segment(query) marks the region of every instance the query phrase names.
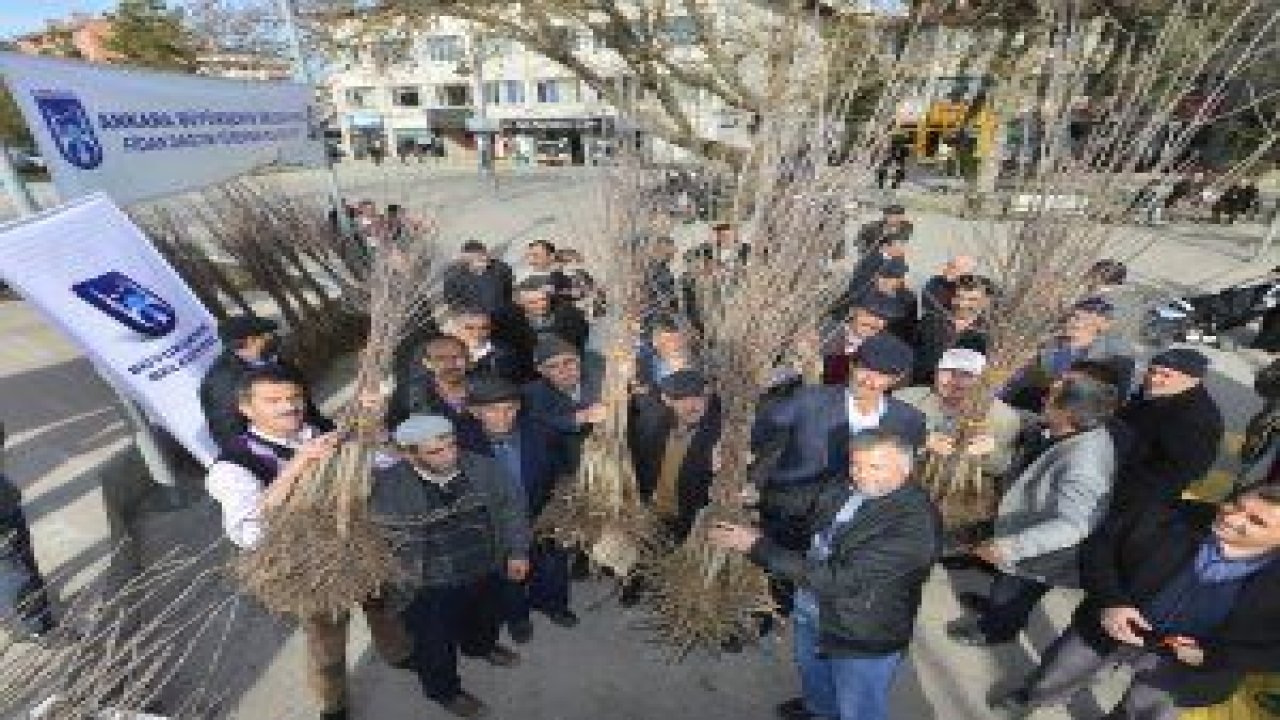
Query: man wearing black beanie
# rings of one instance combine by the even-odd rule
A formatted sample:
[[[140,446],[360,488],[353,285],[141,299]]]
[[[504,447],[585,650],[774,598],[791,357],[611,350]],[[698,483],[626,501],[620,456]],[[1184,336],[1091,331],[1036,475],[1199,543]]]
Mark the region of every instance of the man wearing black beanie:
[[[1166,504],[1176,501],[1184,490],[1210,470],[1216,460],[1224,431],[1222,414],[1204,387],[1203,380],[1209,369],[1209,359],[1196,349],[1172,348],[1151,358],[1139,397],[1121,409],[1116,416],[1133,431],[1133,447],[1123,461],[1118,473],[1112,505],[1113,513],[1153,503]]]

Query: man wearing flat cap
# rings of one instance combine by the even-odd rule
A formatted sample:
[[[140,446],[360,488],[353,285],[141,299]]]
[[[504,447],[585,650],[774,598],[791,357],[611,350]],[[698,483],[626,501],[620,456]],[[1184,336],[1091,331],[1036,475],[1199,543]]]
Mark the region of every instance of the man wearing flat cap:
[[[570,473],[567,439],[545,425],[536,423],[524,408],[519,387],[502,378],[486,377],[472,381],[469,398],[470,413],[480,422],[485,434],[486,446],[483,453],[497,461],[504,471],[507,479],[524,498],[531,524],[541,513],[558,485]],[[570,573],[568,553],[551,539],[535,541],[529,550],[531,565],[530,576],[523,581],[507,580],[503,585],[503,619],[513,640],[519,643],[528,642],[534,629],[529,615],[535,608],[560,627],[574,627],[579,620],[570,608]]]
[[[1077,302],[1068,314],[1056,336],[1041,348],[1035,360],[1014,378],[1002,393],[1002,397],[1012,406],[1031,412],[1039,412],[1042,408],[1049,386],[1075,362],[1081,360],[1099,360],[1114,365],[1117,373],[1121,402],[1127,397],[1132,388],[1135,362],[1132,348],[1117,336],[1108,332],[1114,307],[1107,300],[1097,297],[1090,297]]]
[[[202,380],[199,390],[201,407],[211,435],[220,448],[241,435],[248,429],[247,421],[238,409],[238,391],[246,376],[253,370],[267,366],[275,367],[295,378],[299,384],[305,387],[303,376],[296,366],[280,357],[276,323],[272,320],[251,315],[229,317],[219,325],[218,332],[223,344],[223,351],[215,360]],[[305,407],[305,422],[324,433],[334,429],[333,423],[322,415],[307,391]]]
[[[551,337],[539,341],[533,356],[539,379],[525,385],[522,390],[525,405],[534,421],[552,429],[567,440],[570,472],[576,472],[583,442],[592,425],[604,421],[606,410],[601,402],[604,371],[602,364],[589,357],[584,357],[577,348],[562,339]]]
[[[1154,502],[1166,504],[1176,501],[1188,486],[1205,475],[1215,463],[1224,432],[1223,416],[1202,382],[1209,369],[1209,359],[1196,349],[1172,348],[1150,358],[1139,396],[1119,411],[1116,416],[1133,432],[1133,443],[1118,473],[1113,509],[1118,511]]]
[[[921,412],[888,394],[911,374],[913,352],[904,342],[888,334],[879,334],[865,340],[857,349],[847,386],[803,386],[762,413],[753,429],[753,451],[760,460],[754,471],[761,480],[761,512],[764,531],[796,551],[803,550],[809,538],[806,499],[812,495],[812,485],[847,476],[849,438],[866,430],[877,429],[900,436],[905,446],[920,449],[926,438],[926,420]]]
[[[858,349],[867,339],[883,334],[891,324],[902,319],[904,308],[893,298],[874,291],[862,295],[849,312],[844,322],[825,332],[820,351],[823,361],[822,382],[828,385],[843,386],[847,384],[852,360]]]
[[[374,468],[370,504],[373,519],[397,538],[397,555],[408,575],[405,590],[412,595],[404,614],[405,623],[414,639],[413,664],[425,694],[452,714],[466,718],[482,717],[488,711],[484,703],[463,689],[458,672],[458,652],[480,658],[497,667],[512,667],[520,662],[517,654],[498,644],[500,579],[525,580],[529,571],[528,549],[532,538],[524,501],[495,460],[459,449],[451,421],[440,415],[412,415],[394,428],[393,439],[401,457],[391,464]]]
[[[682,369],[665,376],[658,382],[658,394],[648,393],[634,396],[628,430],[629,442],[637,483],[642,496],[678,541],[688,534],[698,511],[709,501],[709,489],[714,473],[713,453],[721,432],[720,408],[703,375],[698,370]]]

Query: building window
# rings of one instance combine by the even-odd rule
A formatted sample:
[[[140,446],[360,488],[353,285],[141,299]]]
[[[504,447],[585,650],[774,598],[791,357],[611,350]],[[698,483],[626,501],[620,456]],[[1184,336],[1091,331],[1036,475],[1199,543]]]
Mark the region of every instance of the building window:
[[[471,105],[471,86],[463,84],[436,85],[436,102],[438,106],[449,107],[466,107]]]
[[[546,104],[578,102],[580,96],[577,79],[562,79],[547,79],[537,81],[537,102]]]
[[[420,89],[418,86],[401,86],[392,88],[392,104],[397,107],[420,107],[422,104]]]
[[[355,108],[368,108],[374,106],[374,98],[376,90],[374,87],[351,87],[346,90],[345,95],[346,104],[350,107]]]
[[[502,38],[487,38],[482,41],[481,48],[482,55],[486,58],[504,58],[513,56],[516,53],[514,40]]]
[[[486,101],[491,104],[500,105],[510,105],[523,104],[525,100],[525,91],[523,81],[515,80],[505,80],[503,81],[489,81],[485,83],[485,89]]]
[[[464,52],[464,45],[462,36],[432,36],[424,39],[425,52],[428,59],[435,62],[457,62],[462,59]]]

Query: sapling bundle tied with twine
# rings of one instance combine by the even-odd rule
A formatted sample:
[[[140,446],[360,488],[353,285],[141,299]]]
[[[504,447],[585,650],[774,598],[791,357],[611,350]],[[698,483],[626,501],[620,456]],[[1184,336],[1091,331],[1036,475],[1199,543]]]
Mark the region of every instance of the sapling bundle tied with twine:
[[[847,279],[828,264],[838,245],[844,242],[844,204],[867,195],[889,135],[877,130],[891,125],[897,102],[905,90],[900,73],[881,66],[871,53],[833,56],[857,61],[833,74],[828,64],[832,54],[821,55],[810,41],[815,28],[803,23],[778,34],[767,76],[769,102],[740,174],[733,212],[740,239],[749,249],[721,248],[721,271],[698,280],[703,315],[702,360],[721,405],[723,433],[719,443],[720,466],[711,485],[710,502],[699,514],[688,537],[676,550],[652,563],[647,598],[652,607],[651,628],[680,657],[699,647],[716,652],[727,642],[750,642],[757,636],[758,616],[773,610],[766,574],[743,556],[710,545],[707,532],[717,521],[751,525],[755,515],[745,505],[751,461],[751,433],[760,397],[779,360],[813,366],[813,351],[796,345],[844,289]],[[882,83],[883,90],[860,124],[845,120],[855,116],[850,105],[870,83]],[[881,28],[867,25],[851,28],[845,41],[852,47],[874,47]],[[838,154],[845,158],[839,166],[829,161]]]
[[[595,566],[605,568],[617,577],[629,576],[660,540],[653,517],[639,495],[627,439],[629,392],[635,376],[634,351],[644,307],[645,238],[651,233],[658,216],[647,188],[650,174],[639,169],[633,158],[623,156],[616,167],[605,171],[605,181],[598,185],[600,216],[586,218],[590,240],[584,244],[584,256],[601,285],[609,290],[609,312],[593,330],[605,337],[607,350],[601,400],[606,410],[603,420],[593,425],[583,445],[578,472],[571,482],[561,483],[535,526],[538,533],[586,552]]]
[[[350,301],[367,307],[370,318],[369,341],[360,356],[352,398],[338,415],[337,422],[342,439],[336,450],[301,478],[285,500],[266,516],[264,535],[256,548],[237,557],[233,572],[247,590],[273,612],[300,617],[342,612],[379,593],[399,578],[399,568],[393,556],[393,539],[368,516],[367,501],[374,452],[384,445],[382,383],[389,373],[397,344],[423,317],[437,289],[437,226],[432,222],[411,218],[396,233],[375,231],[362,241],[369,243],[372,260],[366,278],[352,276],[344,291]]]
[[[1262,40],[1278,20],[1273,12],[1260,25],[1246,22],[1261,7],[1252,1],[1206,13],[1189,13],[1187,3],[1171,3],[1163,22],[1151,35],[1140,39],[1119,32],[1103,43],[1090,42],[1091,25],[1074,22],[1070,3],[1062,3],[1050,20],[1056,32],[1034,35],[1019,75],[1005,80],[1005,92],[1021,92],[1019,104],[1030,106],[1040,132],[1038,142],[1018,155],[1017,165],[1007,173],[1010,203],[1019,205],[1017,217],[981,221],[970,226],[977,236],[979,262],[997,287],[997,296],[986,319],[988,367],[965,401],[956,423],[953,454],[926,452],[919,477],[938,503],[947,524],[954,527],[993,518],[999,491],[983,469],[984,458],[964,451],[975,438],[987,432],[986,421],[995,395],[1018,373],[1033,371],[1039,349],[1054,336],[1071,305],[1093,292],[1088,269],[1105,256],[1128,261],[1147,249],[1128,221],[1144,187],[1171,182],[1181,173],[1191,140],[1219,119],[1209,105],[1232,115],[1248,108],[1214,105],[1225,98],[1234,76],[1275,54]],[[1090,75],[1105,65],[1115,89],[1109,96],[1096,97],[1095,115],[1103,118],[1082,141],[1072,136],[1076,98],[1089,95]],[[1209,92],[1214,99],[1189,117],[1178,116],[1181,100],[1206,76],[1216,77]],[[1275,144],[1277,134],[1271,131],[1259,138],[1242,163],[1253,163]]]

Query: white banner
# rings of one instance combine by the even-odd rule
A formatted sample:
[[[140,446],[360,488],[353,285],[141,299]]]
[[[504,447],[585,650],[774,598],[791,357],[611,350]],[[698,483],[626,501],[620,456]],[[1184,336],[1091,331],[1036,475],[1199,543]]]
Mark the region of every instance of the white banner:
[[[218,454],[208,433],[198,399],[198,387],[208,367],[221,351],[215,321],[179,276],[137,227],[105,195],[97,195],[0,227],[0,276],[69,336],[117,388],[138,402],[151,417],[206,465]]]
[[[57,188],[64,201],[102,190],[120,205],[208,186],[268,165],[324,165],[323,146],[313,120],[314,90],[298,83],[242,81],[132,69],[0,51],[0,69],[39,146]]]

